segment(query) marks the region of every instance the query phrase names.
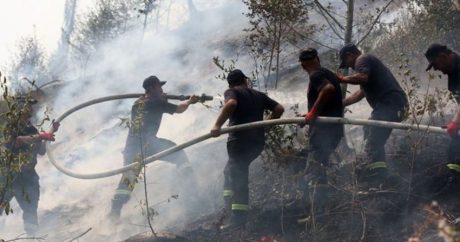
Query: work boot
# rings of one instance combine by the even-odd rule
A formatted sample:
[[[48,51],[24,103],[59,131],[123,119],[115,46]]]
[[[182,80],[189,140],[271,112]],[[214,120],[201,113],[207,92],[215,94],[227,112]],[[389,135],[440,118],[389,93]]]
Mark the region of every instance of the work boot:
[[[231,218],[230,222],[219,227],[222,232],[234,231],[235,230],[241,229],[245,229],[246,224],[247,220],[247,211],[243,211],[233,210],[232,218]]]
[[[399,179],[395,176],[389,173],[385,162],[375,162],[369,164],[363,165],[357,168],[357,176],[359,185],[361,189],[369,191],[388,190],[388,189],[393,190],[397,189]]]

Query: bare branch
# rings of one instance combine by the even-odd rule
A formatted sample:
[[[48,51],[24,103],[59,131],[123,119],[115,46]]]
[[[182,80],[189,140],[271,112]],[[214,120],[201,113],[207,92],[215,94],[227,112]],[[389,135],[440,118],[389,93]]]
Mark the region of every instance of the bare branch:
[[[88,232],[92,230],[91,226],[89,229],[88,229],[84,232],[78,236],[68,241],[69,242],[75,241],[87,234]]]
[[[318,11],[324,18],[328,24],[329,26],[336,36],[342,40],[343,40],[343,37],[342,36],[336,28],[333,23],[330,22],[329,17],[328,19],[326,15],[325,17],[325,14],[321,11],[323,10],[318,9]]]
[[[335,48],[324,44],[318,41],[308,37],[305,35],[299,32],[294,28],[291,26],[289,26],[290,30],[294,32],[294,33],[298,35],[302,38],[313,42],[319,45],[329,49],[332,50],[337,51],[339,50]]]
[[[395,0],[390,0],[384,7],[376,17],[373,22],[369,28],[367,32],[357,43],[357,45],[360,45],[369,35],[372,31],[374,27],[377,23],[382,15],[394,1]]]
[[[9,242],[17,241],[22,240],[32,240],[45,241],[45,239],[47,235],[46,235],[39,237],[21,237],[22,235],[17,236],[19,237],[9,240],[0,240],[0,241]]]
[[[334,21],[336,25],[340,27],[340,29],[345,30],[345,29],[341,23],[333,16],[332,15],[329,11],[329,10],[324,7],[318,0],[315,0],[316,5],[328,16]],[[324,14],[323,16],[325,17]]]

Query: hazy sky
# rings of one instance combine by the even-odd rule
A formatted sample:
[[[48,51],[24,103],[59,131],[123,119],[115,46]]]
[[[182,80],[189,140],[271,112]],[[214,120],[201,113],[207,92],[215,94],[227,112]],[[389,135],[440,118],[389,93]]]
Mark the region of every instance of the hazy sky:
[[[34,35],[34,31],[39,42],[44,45],[48,52],[55,49],[60,35],[63,20],[65,0],[0,0],[0,10],[1,8],[0,21],[1,36],[0,39],[0,64],[4,65],[8,60],[15,48],[15,42],[23,36],[30,36]],[[89,4],[96,0],[78,0],[77,4],[79,11],[87,8]]]

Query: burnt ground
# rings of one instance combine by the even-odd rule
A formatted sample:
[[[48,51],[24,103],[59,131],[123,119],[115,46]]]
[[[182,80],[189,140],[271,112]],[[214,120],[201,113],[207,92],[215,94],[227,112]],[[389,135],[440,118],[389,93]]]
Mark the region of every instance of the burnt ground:
[[[360,165],[360,158],[355,153],[343,148],[336,154],[328,175],[333,189],[326,214],[319,214],[314,217],[324,222],[317,224],[313,223],[309,215],[310,203],[304,192],[306,188],[301,177],[306,154],[287,152],[269,161],[256,160],[252,165],[250,177],[251,209],[247,228],[226,232],[219,232],[218,227],[226,219],[223,212],[208,215],[197,219],[188,225],[186,230],[179,231],[171,228],[170,232],[178,237],[159,235],[156,239],[147,234],[142,235],[126,240],[126,242],[151,241],[223,241],[276,241],[280,242],[303,241],[406,241],[412,236],[418,237],[423,241],[430,242],[445,241],[438,234],[438,221],[445,221],[449,224],[454,224],[455,218],[460,217],[460,199],[458,195],[460,184],[456,183],[446,186],[450,172],[446,167],[448,138],[441,135],[429,135],[421,133],[409,133],[402,131],[395,131],[387,144],[387,162],[393,176],[382,187],[370,190],[362,183],[356,182],[355,167]]]

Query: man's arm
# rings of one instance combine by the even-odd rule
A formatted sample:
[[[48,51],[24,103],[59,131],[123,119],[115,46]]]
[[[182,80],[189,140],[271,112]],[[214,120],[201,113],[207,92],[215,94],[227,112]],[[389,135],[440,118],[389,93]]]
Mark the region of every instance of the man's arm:
[[[277,104],[268,118],[268,120],[275,119],[277,119],[281,117],[281,116],[284,112],[284,108],[281,104]]]
[[[457,111],[452,121],[460,124],[460,101],[457,105]]]
[[[325,103],[327,103],[334,94],[336,90],[336,88],[330,83],[329,83],[322,87],[320,91],[317,99],[313,105],[312,108],[313,109],[321,110]]]
[[[452,138],[456,138],[459,136],[460,122],[460,103],[457,99],[458,106],[457,107],[457,111],[450,123],[447,126],[447,132]]]
[[[353,104],[358,102],[363,99],[365,95],[362,89],[360,89],[349,96],[343,100],[343,106],[345,107]]]
[[[328,102],[334,94],[336,90],[336,89],[328,80],[324,86],[320,88],[319,92],[318,97],[313,105],[309,111],[309,112],[302,116],[305,116],[305,123],[310,123],[316,120],[317,116],[318,116],[321,109],[323,108],[324,104]]]
[[[360,85],[367,84],[368,82],[368,74],[364,73],[357,73],[347,76],[342,76],[338,75],[337,78],[341,83],[346,83],[356,85]]]
[[[199,100],[199,99],[196,95],[192,95],[189,99],[178,104],[176,108],[175,113],[182,113],[188,109],[189,105],[197,103]]]
[[[238,104],[237,100],[235,99],[228,99],[225,103],[222,110],[215,123],[213,128],[211,130],[211,136],[216,137],[220,135],[220,130],[222,126],[234,112]]]
[[[55,140],[54,135],[53,133],[49,132],[39,132],[41,133],[31,135],[17,136],[15,139],[15,140],[16,145],[28,145],[44,140],[53,141]]]

